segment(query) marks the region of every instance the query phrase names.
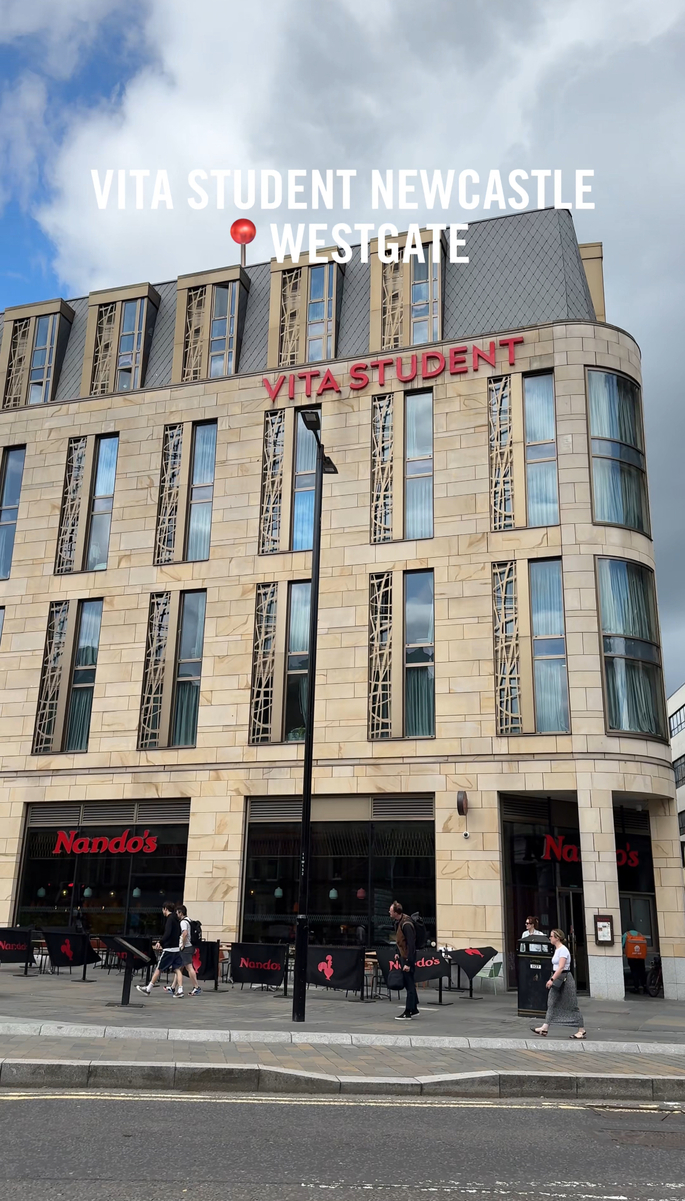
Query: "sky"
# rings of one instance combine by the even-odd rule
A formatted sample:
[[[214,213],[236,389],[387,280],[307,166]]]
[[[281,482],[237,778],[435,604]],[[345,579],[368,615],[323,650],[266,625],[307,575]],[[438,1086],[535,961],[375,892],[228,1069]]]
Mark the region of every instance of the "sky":
[[[685,287],[683,222],[685,119],[685,0],[568,0],[562,5],[545,0],[303,0],[193,0],[0,0],[0,307],[142,280],[159,281],[237,260],[228,229],[237,212],[231,205],[194,210],[186,202],[190,169],[356,169],[359,183],[352,212],[276,214],[278,220],[377,221],[364,185],[371,168],[488,169],[540,168],[593,170],[594,210],[574,213],[578,239],[603,242],[607,320],[629,331],[641,346],[653,526],[667,691],[685,682],[685,563],[680,479],[685,426],[677,348],[681,343]],[[97,209],[90,169],[108,170],[126,169],[167,169],[175,208],[164,207],[135,209],[131,184],[126,209]],[[256,213],[258,237],[250,252],[251,262],[271,257],[267,214]],[[400,227],[432,218],[420,205],[418,212],[387,214]]]

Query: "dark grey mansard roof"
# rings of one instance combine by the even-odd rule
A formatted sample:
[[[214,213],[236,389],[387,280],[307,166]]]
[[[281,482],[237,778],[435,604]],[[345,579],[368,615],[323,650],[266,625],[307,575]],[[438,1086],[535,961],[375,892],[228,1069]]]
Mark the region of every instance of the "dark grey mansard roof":
[[[565,320],[596,320],[570,212],[545,208],[470,223],[466,236],[469,264],[446,263],[444,325],[444,340],[453,341]],[[370,298],[370,264],[360,262],[356,254],[346,266],[342,296],[338,346],[338,358],[362,357],[368,353]],[[246,268],[251,281],[240,362],[241,374],[266,370],[271,264],[263,263]],[[175,280],[156,285],[161,301],[150,352],[145,388],[160,388],[170,385],[177,285]],[[60,401],[79,397],[85,340],[88,299],[69,300],[75,315],[55,399]]]

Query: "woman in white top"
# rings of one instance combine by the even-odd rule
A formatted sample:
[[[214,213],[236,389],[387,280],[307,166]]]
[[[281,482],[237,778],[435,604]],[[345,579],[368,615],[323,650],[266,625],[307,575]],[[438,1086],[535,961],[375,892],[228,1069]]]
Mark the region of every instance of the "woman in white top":
[[[548,1004],[545,1020],[539,1028],[532,1028],[533,1032],[544,1038],[547,1034],[550,1023],[554,1022],[564,1025],[578,1027],[577,1032],[569,1037],[582,1041],[586,1036],[582,1015],[578,1007],[576,985],[570,969],[571,955],[566,942],[566,936],[562,930],[555,929],[550,932],[549,940],[555,949],[552,961],[552,975],[546,986],[548,990]]]
[[[538,916],[530,916],[526,918],[526,927],[520,938],[523,939],[528,939],[534,937],[539,937],[546,938],[547,936],[536,927],[539,920]]]

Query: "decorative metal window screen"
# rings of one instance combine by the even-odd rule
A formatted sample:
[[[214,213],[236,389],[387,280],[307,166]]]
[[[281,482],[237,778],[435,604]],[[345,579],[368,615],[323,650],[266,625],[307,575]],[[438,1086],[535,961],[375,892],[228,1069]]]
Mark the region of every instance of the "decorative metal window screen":
[[[488,402],[489,412],[491,511],[492,527],[494,531],[514,529],[513,490],[513,458],[510,375],[490,380],[488,384],[489,391]]]
[[[24,399],[28,362],[30,323],[29,317],[13,323],[10,351],[5,392],[3,400],[3,409],[9,409],[16,408],[22,405]]]
[[[381,341],[382,349],[396,349],[402,345],[403,312],[404,303],[403,288],[403,264],[399,262],[382,263]]]
[[[392,393],[373,397],[372,432],[371,543],[379,543],[392,540],[392,523],[393,515],[392,500],[393,478],[393,398]]]
[[[497,729],[500,734],[520,733],[522,729],[520,698],[520,670],[518,609],[516,583],[516,562],[493,563],[494,635],[495,674]]]
[[[58,534],[55,574],[66,574],[76,570],[76,551],[80,509],[83,489],[87,442],[87,437],[69,438],[63,497]]]
[[[281,273],[281,299],[279,329],[279,366],[293,366],[300,360],[300,315],[302,300],[302,268],[297,268]]]
[[[160,737],[160,725],[166,651],[169,631],[171,592],[151,594],[144,667],[139,738],[139,749],[152,749],[158,746]]]
[[[155,544],[155,564],[162,564],[172,562],[174,557],[179,505],[181,463],[182,453],[183,424],[165,426],[160,477],[160,489]]]
[[[369,738],[373,740],[391,737],[391,667],[392,645],[392,572],[370,574],[369,653]]]
[[[182,381],[195,381],[201,378],[203,342],[203,329],[205,309],[207,294],[207,289],[205,285],[189,289],[187,295],[186,321],[184,339],[182,374]]]
[[[117,304],[113,303],[98,306],[94,353],[91,395],[103,395],[109,393],[112,389],[112,375],[115,357],[114,350],[114,333],[116,321]]]
[[[280,548],[284,458],[285,409],[265,413],[259,545],[259,553],[264,554],[277,552]]]
[[[250,724],[250,744],[271,742],[274,687],[277,601],[277,586],[276,582],[257,585],[256,598]]]
[[[50,604],[45,646],[39,691],[33,749],[34,753],[48,752],[52,750],[60,688],[62,679],[63,659],[68,620],[69,602],[65,600]]]

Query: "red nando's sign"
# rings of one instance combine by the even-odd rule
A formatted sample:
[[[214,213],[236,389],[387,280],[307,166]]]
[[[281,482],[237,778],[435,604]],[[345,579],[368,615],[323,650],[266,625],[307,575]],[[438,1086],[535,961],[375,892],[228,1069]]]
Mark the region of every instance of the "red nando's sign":
[[[404,356],[391,355],[367,361],[355,361],[349,369],[349,391],[361,391],[374,382],[383,388],[393,374],[401,384],[437,379],[447,371],[449,375],[456,376],[478,371],[482,362],[495,368],[497,347],[508,349],[507,366],[515,367],[515,346],[524,341],[523,336],[510,336],[490,341],[488,349],[484,350],[477,346],[457,345],[443,351],[431,350]],[[281,374],[272,382],[264,376],[262,382],[271,401],[275,402],[287,381],[287,395],[290,400],[295,399],[296,381],[303,380],[305,397],[319,397],[329,392],[341,394],[341,387],[336,377],[330,369],[326,369],[323,375],[319,369],[308,368],[296,373]],[[374,381],[374,370],[378,374]]]
[[[103,835],[90,837],[79,835],[77,830],[66,831],[60,830],[52,853],[56,855],[63,851],[67,854],[105,853],[118,854],[137,854],[141,852],[145,854],[153,853],[157,848],[157,836],[151,835],[146,828],[141,835],[130,835],[130,831],[127,827],[122,833],[111,838]]]
[[[580,863],[580,847],[576,844],[565,844],[565,835],[554,836],[546,834],[542,859]],[[616,848],[617,865],[622,867],[627,865],[633,867],[639,866],[639,852],[630,849],[630,843],[626,843],[625,848]]]

